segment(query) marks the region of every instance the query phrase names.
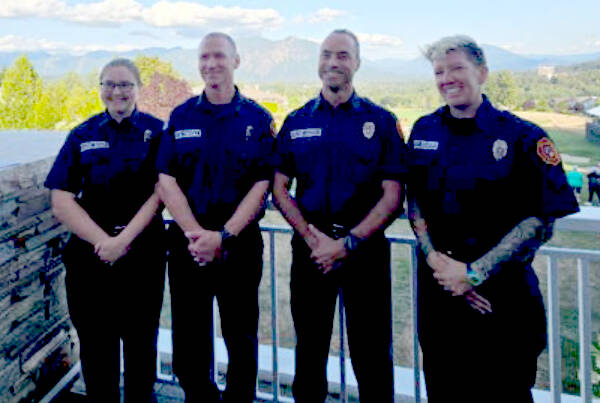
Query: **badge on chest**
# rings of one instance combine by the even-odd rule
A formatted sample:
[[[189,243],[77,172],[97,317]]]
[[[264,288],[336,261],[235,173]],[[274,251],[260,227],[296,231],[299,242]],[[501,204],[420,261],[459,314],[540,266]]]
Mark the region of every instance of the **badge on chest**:
[[[368,121],[364,123],[362,130],[363,134],[365,138],[370,139],[372,138],[375,132],[375,124],[372,122]]]
[[[508,145],[506,141],[501,139],[497,139],[493,144],[492,149],[492,154],[496,161],[500,161],[502,159],[507,155],[508,151]]]

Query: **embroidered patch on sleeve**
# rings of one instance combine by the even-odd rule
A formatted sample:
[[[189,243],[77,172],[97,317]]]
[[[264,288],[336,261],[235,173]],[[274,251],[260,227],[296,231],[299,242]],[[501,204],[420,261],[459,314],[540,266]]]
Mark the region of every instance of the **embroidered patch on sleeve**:
[[[549,138],[544,137],[537,141],[537,154],[546,164],[550,164],[554,166],[558,165],[561,161],[561,158],[553,142]]]

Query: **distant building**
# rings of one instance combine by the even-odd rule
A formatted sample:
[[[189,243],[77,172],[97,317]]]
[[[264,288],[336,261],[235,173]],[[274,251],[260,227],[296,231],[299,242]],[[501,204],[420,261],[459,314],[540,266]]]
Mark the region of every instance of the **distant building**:
[[[549,81],[555,74],[555,66],[551,65],[541,65],[537,67],[537,74],[546,77]]]

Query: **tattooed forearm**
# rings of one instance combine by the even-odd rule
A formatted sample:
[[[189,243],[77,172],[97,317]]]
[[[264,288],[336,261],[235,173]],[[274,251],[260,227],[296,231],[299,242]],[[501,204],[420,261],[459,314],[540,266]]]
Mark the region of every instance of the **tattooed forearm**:
[[[529,217],[521,222],[515,227],[502,239],[498,245],[470,265],[476,271],[482,274],[486,280],[493,273],[500,263],[508,261],[516,261],[523,262],[531,259],[540,246],[551,238],[553,229],[553,222],[545,222],[536,217]]]
[[[427,257],[434,249],[429,236],[427,229],[427,224],[423,217],[419,208],[414,198],[408,197],[408,215],[409,221],[417,239],[419,246],[425,255]]]

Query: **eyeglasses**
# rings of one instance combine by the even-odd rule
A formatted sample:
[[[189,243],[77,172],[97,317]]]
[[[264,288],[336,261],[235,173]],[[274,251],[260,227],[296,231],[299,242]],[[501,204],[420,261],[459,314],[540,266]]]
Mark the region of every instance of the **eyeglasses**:
[[[122,81],[124,82],[117,82],[107,81],[105,82],[101,82],[100,84],[103,90],[107,91],[110,90],[115,90],[113,89],[118,88],[122,91],[131,91],[135,85],[134,83],[130,82]]]

